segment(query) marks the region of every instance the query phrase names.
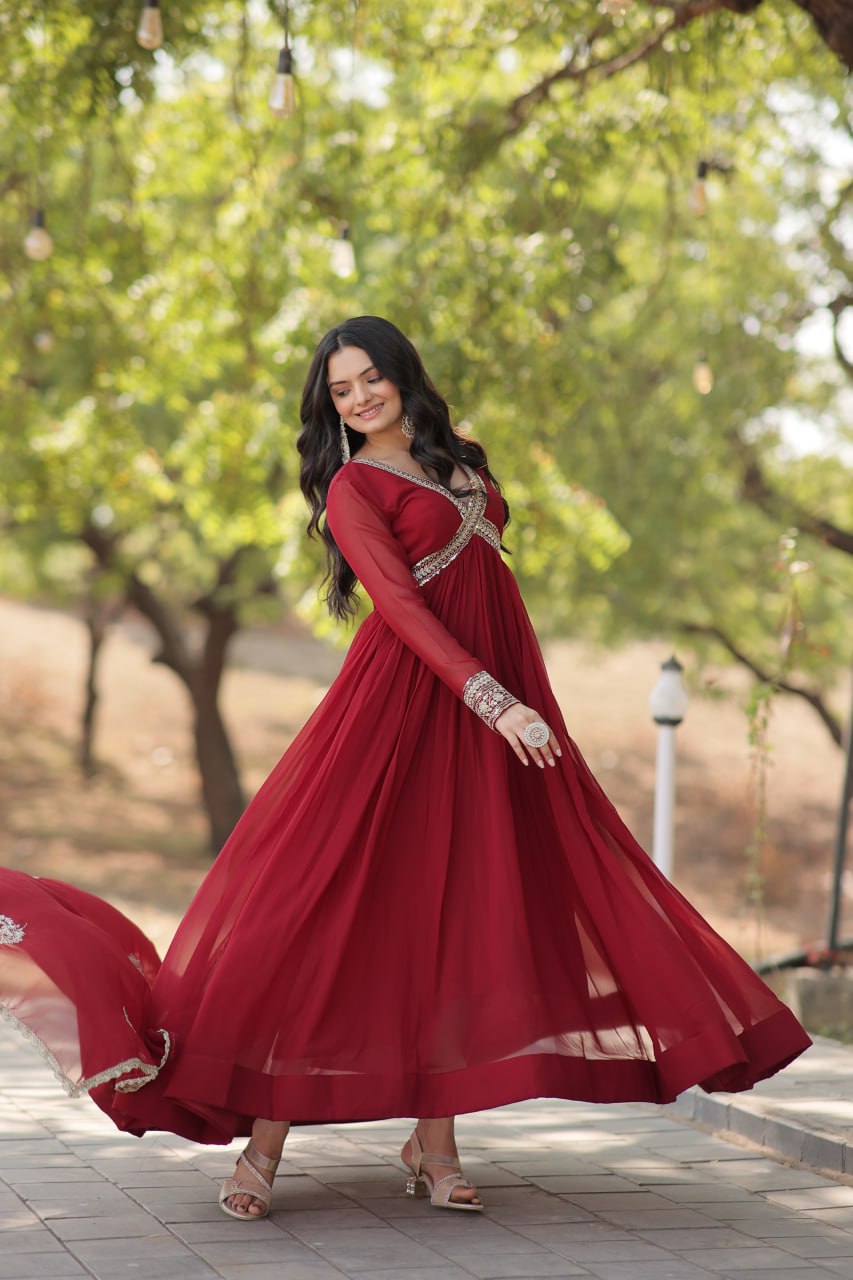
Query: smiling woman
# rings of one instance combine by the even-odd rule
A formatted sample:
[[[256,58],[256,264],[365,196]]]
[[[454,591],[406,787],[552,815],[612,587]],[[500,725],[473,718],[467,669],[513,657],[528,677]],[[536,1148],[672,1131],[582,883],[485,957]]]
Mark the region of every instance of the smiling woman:
[[[488,466],[483,446],[453,430],[448,405],[430,379],[416,349],[397,328],[381,318],[368,316],[350,320],[330,331],[319,344],[306,379],[301,408],[304,430],[297,443],[302,459],[301,485],[312,510],[308,533],[321,532],[329,557],[330,579],[326,600],[333,615],[343,618],[354,613],[355,574],[343,557],[327,527],[321,527],[329,485],[344,460],[376,461],[460,494],[468,485],[466,467],[480,471],[499,495],[501,489]],[[509,506],[501,499],[504,526],[509,520]]]
[[[338,326],[322,339],[308,373],[302,402],[301,483],[329,557],[329,608],[340,617],[352,612],[356,581],[376,606],[355,637],[338,678],[259,791],[194,898],[161,967],[137,930],[95,898],[17,873],[0,872],[0,899],[9,915],[0,947],[0,998],[8,1016],[124,1130],[163,1128],[206,1143],[253,1137],[219,1196],[224,1212],[247,1221],[266,1215],[288,1124],[419,1116],[401,1154],[410,1195],[427,1189],[435,1206],[473,1213],[484,1206],[458,1165],[453,1115],[538,1096],[595,1101],[669,1101],[688,1086],[741,1091],[784,1066],[810,1043],[796,1019],[658,871],[621,821],[568,733],[514,578],[499,552],[508,512],[481,445],[454,432],[448,410],[411,343],[389,321],[364,316]]]
[[[386,377],[381,374],[370,360],[368,353],[357,347],[346,347],[332,355],[328,363],[328,382],[334,401],[343,421],[376,442],[383,432],[388,445],[392,447],[399,442],[398,433],[402,430],[403,406],[399,389]],[[358,368],[365,361],[369,361],[364,368]]]

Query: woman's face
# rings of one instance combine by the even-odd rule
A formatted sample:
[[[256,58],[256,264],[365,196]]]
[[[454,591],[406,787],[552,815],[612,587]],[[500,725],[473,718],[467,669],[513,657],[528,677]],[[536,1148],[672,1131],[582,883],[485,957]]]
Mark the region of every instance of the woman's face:
[[[367,352],[357,347],[347,346],[331,354],[327,364],[327,380],[333,405],[349,427],[370,438],[383,437],[389,440],[400,435],[403,407],[399,389],[376,368]]]

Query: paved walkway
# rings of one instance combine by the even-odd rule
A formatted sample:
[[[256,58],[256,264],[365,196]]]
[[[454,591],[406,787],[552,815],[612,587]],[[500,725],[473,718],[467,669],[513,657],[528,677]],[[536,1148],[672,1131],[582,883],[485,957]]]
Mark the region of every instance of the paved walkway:
[[[761,1137],[783,1150],[796,1139],[798,1156],[846,1158],[845,1127],[853,1114],[853,1050],[822,1042],[781,1078],[737,1099],[688,1095],[672,1108],[528,1102],[461,1119],[457,1128],[468,1171],[482,1189],[489,1208],[483,1216],[441,1212],[402,1195],[404,1179],[395,1156],[410,1127],[401,1121],[296,1130],[289,1136],[270,1219],[251,1224],[230,1221],[216,1208],[217,1180],[231,1170],[233,1154],[158,1134],[138,1140],[117,1133],[91,1103],[66,1099],[30,1049],[6,1027],[0,1029],[0,1280],[75,1277],[199,1280],[465,1280],[487,1278],[585,1277],[605,1280],[853,1280],[853,1185],[811,1169],[778,1162],[753,1146],[726,1141],[682,1120],[677,1111],[697,1106],[701,1118]]]
[[[688,1091],[668,1110],[682,1118],[695,1120],[712,1128],[748,1139],[787,1159],[853,1176],[853,1046],[818,1038],[812,1048],[785,1071],[746,1094],[705,1094],[700,1091]]]

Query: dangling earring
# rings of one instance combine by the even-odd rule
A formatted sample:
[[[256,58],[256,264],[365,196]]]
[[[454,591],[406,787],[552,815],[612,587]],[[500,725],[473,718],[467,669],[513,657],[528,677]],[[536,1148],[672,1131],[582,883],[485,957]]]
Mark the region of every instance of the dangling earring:
[[[403,434],[410,439],[414,438],[415,432],[415,427],[411,417],[407,414],[403,414],[401,426]]]
[[[340,450],[343,464],[350,462],[351,452],[344,419],[341,415],[339,418],[340,428]]]

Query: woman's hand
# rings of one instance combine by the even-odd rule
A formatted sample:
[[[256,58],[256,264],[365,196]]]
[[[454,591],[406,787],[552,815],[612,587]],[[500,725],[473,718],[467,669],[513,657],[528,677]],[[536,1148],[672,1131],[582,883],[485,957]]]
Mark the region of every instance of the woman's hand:
[[[550,727],[548,744],[540,748],[529,747],[524,741],[523,734],[526,727],[535,722],[543,722],[543,718],[531,708],[517,702],[505,710],[495,722],[494,729],[505,738],[524,765],[528,765],[531,758],[543,769],[546,762],[553,767],[556,763],[554,756],[561,756],[562,752]]]

